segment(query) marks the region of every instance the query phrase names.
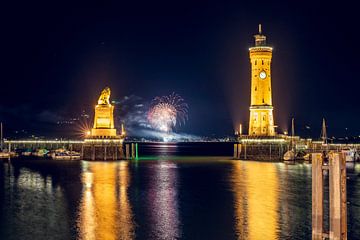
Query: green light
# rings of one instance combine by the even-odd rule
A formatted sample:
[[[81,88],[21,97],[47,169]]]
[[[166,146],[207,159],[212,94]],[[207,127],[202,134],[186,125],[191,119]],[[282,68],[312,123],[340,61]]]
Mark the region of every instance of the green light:
[[[138,143],[136,143],[135,146],[135,159],[138,160]]]

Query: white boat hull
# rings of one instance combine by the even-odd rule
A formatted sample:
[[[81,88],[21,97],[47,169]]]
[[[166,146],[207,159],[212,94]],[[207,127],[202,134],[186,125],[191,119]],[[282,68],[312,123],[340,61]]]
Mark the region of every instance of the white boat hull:
[[[354,162],[355,160],[355,152],[356,154],[355,150],[349,149],[351,150],[342,150],[342,153],[344,153],[346,162]]]
[[[290,150],[288,151],[284,154],[283,159],[285,161],[291,161],[295,160],[295,154],[293,150]]]
[[[79,160],[80,158],[80,156],[78,155],[74,155],[76,156],[53,156],[52,159],[57,160]]]
[[[80,153],[73,151],[68,151],[64,149],[59,149],[57,150],[51,154],[52,159],[57,160],[79,160],[81,157]]]
[[[8,153],[0,152],[0,158],[10,158],[10,153]]]

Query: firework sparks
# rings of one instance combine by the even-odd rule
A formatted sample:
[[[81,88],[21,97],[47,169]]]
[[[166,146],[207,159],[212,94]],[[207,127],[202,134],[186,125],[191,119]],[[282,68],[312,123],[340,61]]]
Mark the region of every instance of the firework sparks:
[[[148,118],[149,122],[153,128],[163,132],[170,132],[178,125],[184,124],[187,119],[188,105],[184,101],[178,94],[173,93],[167,96],[157,97],[153,100],[152,105],[148,113]]]

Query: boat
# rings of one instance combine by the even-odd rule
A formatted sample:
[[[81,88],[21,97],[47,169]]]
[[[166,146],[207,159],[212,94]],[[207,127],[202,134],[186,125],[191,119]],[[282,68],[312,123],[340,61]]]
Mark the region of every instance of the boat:
[[[294,150],[290,150],[288,151],[284,154],[283,159],[285,161],[294,161],[295,159],[295,152]]]
[[[3,125],[1,121],[0,126],[0,158],[10,158],[10,153],[6,152],[3,152]]]
[[[18,156],[19,155],[15,152],[11,151],[10,152],[6,150],[2,151],[0,151],[0,158],[13,158]]]
[[[321,145],[321,150],[324,160],[324,164],[326,164],[328,163],[329,155],[331,151],[329,151],[328,139],[327,137],[326,122],[324,117],[322,120],[322,127],[320,135],[320,138],[322,142]],[[312,161],[312,153],[310,152],[311,153],[306,153],[303,157],[303,158],[306,162],[311,163]]]
[[[79,153],[75,151],[70,151],[63,149],[58,149],[51,153],[51,155],[52,159],[57,160],[79,160],[81,157],[80,153]]]
[[[312,154],[308,153],[304,155],[303,158],[306,162],[311,162],[311,155]]]
[[[27,150],[20,153],[22,154],[20,155],[25,156],[31,156],[32,154],[31,150]]]
[[[356,157],[356,150],[354,149],[349,148],[347,149],[342,149],[341,152],[342,153],[344,154],[346,161],[347,162],[354,162]]]
[[[294,129],[294,118],[292,118],[292,131],[291,140],[290,144],[291,150],[289,150],[284,154],[283,159],[285,161],[295,161],[296,155],[296,148],[294,142],[294,134],[295,136]]]
[[[329,147],[327,139],[328,139],[327,137],[326,124],[325,119],[324,117],[322,123],[321,138],[323,142],[322,145],[322,150],[325,151],[325,152],[327,155],[329,151]]]
[[[359,151],[356,151],[355,156],[355,161],[359,161],[360,159],[360,155]]]
[[[10,153],[6,152],[0,152],[0,159],[9,158],[10,158]]]
[[[45,149],[38,149],[33,153],[31,154],[38,157],[45,157],[46,155],[49,151]]]
[[[0,158],[11,158],[16,157],[19,155],[15,152],[11,151],[11,147],[9,143],[8,148],[9,149],[4,149],[4,145],[3,130],[3,125],[1,121],[0,126]]]

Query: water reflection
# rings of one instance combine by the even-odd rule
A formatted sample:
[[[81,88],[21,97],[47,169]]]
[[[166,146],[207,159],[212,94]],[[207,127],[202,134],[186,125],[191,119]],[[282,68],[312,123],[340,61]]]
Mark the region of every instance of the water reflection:
[[[128,162],[107,163],[101,162],[83,162],[83,171],[82,175],[83,189],[83,195],[80,208],[79,219],[80,239],[92,240],[93,239],[133,239],[134,235],[134,226],[132,212],[127,193],[130,182]]]
[[[234,195],[235,221],[235,226],[238,238],[254,240],[259,239],[279,239],[278,202],[278,181],[276,165],[272,163],[234,161],[231,176],[230,178]]]
[[[179,220],[177,193],[178,186],[177,185],[177,166],[174,162],[161,161],[149,170],[151,171],[150,175],[149,188],[147,198],[147,202],[149,218],[151,229],[148,239],[176,239],[180,237]]]
[[[1,166],[2,172],[0,175],[4,184],[0,186],[0,203],[5,204],[0,206],[2,209],[0,216],[0,239],[49,239],[48,233],[50,232],[55,236],[54,239],[69,239],[71,236],[69,231],[70,227],[68,219],[66,219],[68,207],[65,200],[66,190],[55,184],[52,176],[46,174],[35,167],[38,171],[33,171],[27,168],[22,167],[21,163],[15,161],[12,163],[7,163]]]
[[[140,160],[137,164],[133,162],[93,162],[71,161],[51,161],[43,159],[14,159],[9,163],[0,161],[0,239],[136,239],[307,239],[311,239],[311,166],[303,164],[287,165],[276,163],[229,161],[218,158],[176,158],[168,158],[162,161]],[[349,203],[348,214],[349,239],[360,239],[360,208],[358,203],[360,198],[360,164],[348,168],[347,194]]]

